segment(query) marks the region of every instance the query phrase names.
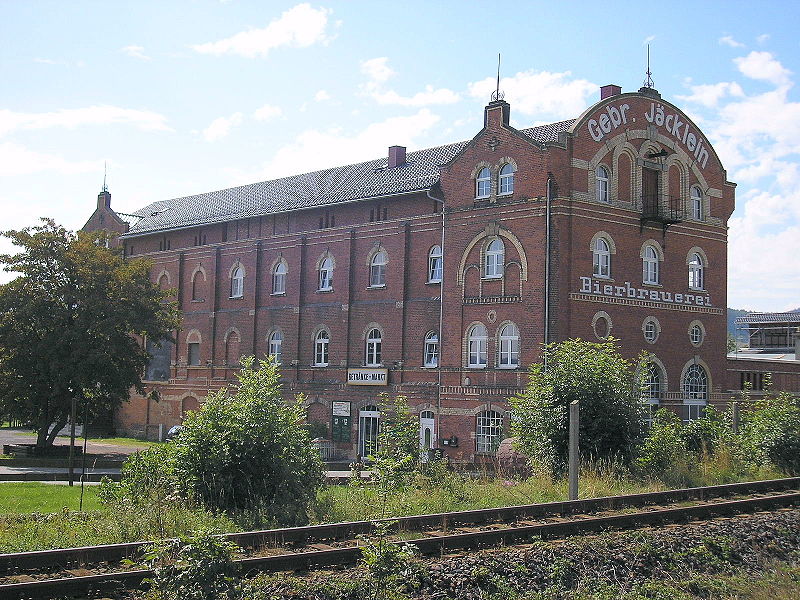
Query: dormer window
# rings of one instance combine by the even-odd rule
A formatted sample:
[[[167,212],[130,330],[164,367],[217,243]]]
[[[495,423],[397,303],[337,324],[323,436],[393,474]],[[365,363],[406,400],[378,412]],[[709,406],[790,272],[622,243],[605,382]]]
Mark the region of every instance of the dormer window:
[[[498,184],[498,195],[509,195],[514,193],[514,181],[515,171],[513,165],[509,164],[504,165],[500,170]]]
[[[476,179],[476,198],[480,199],[489,197],[491,192],[491,173],[488,167],[483,167],[480,171]]]

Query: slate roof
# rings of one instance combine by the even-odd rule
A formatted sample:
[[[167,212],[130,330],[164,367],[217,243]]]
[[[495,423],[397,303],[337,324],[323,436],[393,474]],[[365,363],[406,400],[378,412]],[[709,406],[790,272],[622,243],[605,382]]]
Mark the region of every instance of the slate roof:
[[[139,219],[123,237],[163,230],[186,227],[333,204],[349,201],[430,189],[439,180],[439,166],[454,158],[470,142],[464,141],[407,153],[407,165],[389,170],[385,158],[211,192],[190,196],[154,202],[133,213]],[[518,131],[538,143],[557,141],[559,133],[567,131],[575,121],[568,120]]]
[[[785,323],[800,324],[800,312],[787,312],[785,313],[753,313],[735,318],[735,324],[744,324],[777,323]]]

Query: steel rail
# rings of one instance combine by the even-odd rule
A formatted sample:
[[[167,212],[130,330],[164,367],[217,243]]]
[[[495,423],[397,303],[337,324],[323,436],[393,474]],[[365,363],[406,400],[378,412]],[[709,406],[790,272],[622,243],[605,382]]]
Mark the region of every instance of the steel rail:
[[[482,531],[433,536],[393,543],[397,544],[406,543],[414,545],[422,555],[440,554],[452,550],[487,547],[617,529],[631,529],[644,526],[679,522],[790,506],[800,503],[800,491],[791,493],[739,500],[732,500],[687,507],[665,508],[635,513],[589,517],[556,522],[514,526]],[[78,577],[0,585],[0,599],[25,600],[58,596],[82,595],[122,588],[130,589],[139,586],[143,580],[153,576],[152,570],[139,570]],[[362,546],[309,551],[243,559],[237,561],[242,573],[306,570],[324,566],[355,564],[361,556]]]
[[[399,531],[412,531],[429,528],[445,529],[461,525],[475,525],[492,522],[512,522],[521,519],[595,512],[599,511],[719,497],[729,495],[779,491],[800,488],[800,477],[663,491],[536,504],[409,516],[383,520],[396,522]],[[133,542],[129,543],[0,554],[0,574],[23,570],[118,562],[125,559],[137,559],[144,547],[153,542]],[[223,534],[219,536],[246,549],[281,545],[343,540],[351,539],[357,535],[374,533],[374,524],[379,521],[361,521]]]

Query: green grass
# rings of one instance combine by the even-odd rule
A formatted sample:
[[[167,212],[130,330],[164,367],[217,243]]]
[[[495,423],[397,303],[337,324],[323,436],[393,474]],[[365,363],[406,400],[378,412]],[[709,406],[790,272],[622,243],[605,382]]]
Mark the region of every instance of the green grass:
[[[80,485],[71,486],[59,484],[50,484],[35,482],[5,482],[0,484],[0,514],[18,513],[51,513],[60,511],[65,508],[78,511],[80,495]],[[83,506],[84,510],[98,510],[100,506],[97,496],[97,486],[87,485],[84,489],[84,497]]]
[[[152,441],[140,440],[135,438],[123,437],[110,437],[98,438],[90,437],[89,442],[115,445],[126,446],[144,449],[162,443]]]

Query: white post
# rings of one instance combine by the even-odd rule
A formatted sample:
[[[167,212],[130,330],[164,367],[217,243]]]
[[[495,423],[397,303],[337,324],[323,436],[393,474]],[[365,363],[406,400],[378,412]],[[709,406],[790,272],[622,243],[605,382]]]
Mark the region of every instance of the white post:
[[[569,409],[569,500],[578,500],[578,480],[579,458],[579,402],[577,400],[570,403]]]

